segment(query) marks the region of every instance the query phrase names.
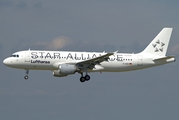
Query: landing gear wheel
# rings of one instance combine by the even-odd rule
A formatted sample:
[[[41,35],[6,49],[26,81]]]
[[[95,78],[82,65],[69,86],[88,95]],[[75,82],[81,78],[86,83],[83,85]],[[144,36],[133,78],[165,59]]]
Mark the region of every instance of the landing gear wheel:
[[[85,77],[81,77],[80,80],[81,82],[85,82],[85,80],[86,82]]]
[[[29,78],[27,74],[25,77],[24,75],[24,79],[27,80]]]
[[[30,77],[28,77],[29,71],[30,70],[26,69],[25,68],[26,74],[24,77],[25,81],[26,80]]]
[[[88,75],[86,75],[85,78],[86,81],[89,81],[90,80],[90,76]]]

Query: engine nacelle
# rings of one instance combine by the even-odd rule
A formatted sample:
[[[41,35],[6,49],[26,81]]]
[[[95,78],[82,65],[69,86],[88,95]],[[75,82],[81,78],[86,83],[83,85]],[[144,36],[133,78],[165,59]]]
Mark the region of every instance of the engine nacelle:
[[[77,71],[77,67],[75,65],[65,64],[60,64],[58,68],[60,70],[55,70],[53,71],[53,75],[56,77],[63,77],[68,75],[73,74]]]
[[[59,71],[61,74],[65,74],[70,75],[68,74],[73,74],[77,71],[77,67],[75,65],[65,64],[60,64],[59,67]]]
[[[66,74],[62,74],[58,71],[60,70],[54,70],[53,72],[53,76],[56,77],[63,77],[68,76]]]

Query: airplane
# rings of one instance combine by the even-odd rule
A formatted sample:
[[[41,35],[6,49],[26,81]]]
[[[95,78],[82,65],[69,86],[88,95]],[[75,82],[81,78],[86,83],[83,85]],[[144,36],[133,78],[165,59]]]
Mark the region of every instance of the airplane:
[[[90,79],[89,73],[92,72],[122,72],[142,69],[146,68],[153,67],[165,64],[172,62],[175,62],[175,57],[173,56],[166,56],[166,54],[170,39],[173,28],[163,28],[160,32],[145,49],[141,52],[136,54],[132,53],[133,54],[127,53],[118,53],[118,51],[114,52],[85,52],[63,51],[52,51],[30,50],[21,51],[13,53],[10,57],[6,58],[3,62],[6,66],[14,68],[23,69],[26,71],[26,76],[25,74],[24,79],[28,79],[29,70],[50,70],[53,72],[53,76],[58,77],[63,77],[77,73],[81,74],[80,81],[82,82],[89,81]]]

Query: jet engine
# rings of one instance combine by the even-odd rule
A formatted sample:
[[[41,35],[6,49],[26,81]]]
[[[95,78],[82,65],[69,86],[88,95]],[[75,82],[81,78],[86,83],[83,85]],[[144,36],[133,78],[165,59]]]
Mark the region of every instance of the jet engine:
[[[77,69],[76,65],[65,64],[61,64],[58,66],[58,70],[54,70],[53,73],[54,76],[57,77],[63,77],[68,75],[73,74],[77,71]]]
[[[54,70],[53,72],[53,76],[56,77],[63,77],[68,76],[66,74],[62,74],[58,71],[60,70]]]

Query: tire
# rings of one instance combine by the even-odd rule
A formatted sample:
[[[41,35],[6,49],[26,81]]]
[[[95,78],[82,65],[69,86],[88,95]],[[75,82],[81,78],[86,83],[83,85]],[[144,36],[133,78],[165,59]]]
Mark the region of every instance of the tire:
[[[88,75],[86,75],[85,78],[86,81],[89,81],[90,80],[90,76]]]
[[[81,77],[80,80],[80,82],[85,82],[85,80],[86,82],[85,77]]]
[[[23,77],[25,78],[23,79],[27,80],[28,79],[28,75],[27,75]]]

